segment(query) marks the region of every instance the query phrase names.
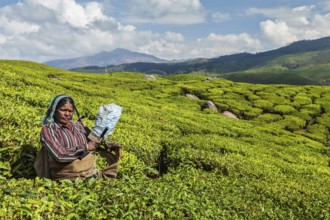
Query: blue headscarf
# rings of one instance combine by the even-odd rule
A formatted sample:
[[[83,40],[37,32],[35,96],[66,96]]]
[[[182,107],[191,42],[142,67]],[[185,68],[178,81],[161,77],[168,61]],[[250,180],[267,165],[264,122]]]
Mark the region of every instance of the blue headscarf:
[[[51,101],[49,105],[45,116],[42,121],[43,125],[47,124],[48,123],[54,122],[54,115],[57,105],[61,99],[66,98],[71,98],[73,100],[70,96],[66,95],[58,95]],[[75,109],[75,104],[74,107]]]

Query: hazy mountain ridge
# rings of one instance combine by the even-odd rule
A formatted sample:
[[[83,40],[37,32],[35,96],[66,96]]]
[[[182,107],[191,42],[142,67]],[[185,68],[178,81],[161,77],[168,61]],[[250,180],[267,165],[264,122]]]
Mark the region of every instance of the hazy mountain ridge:
[[[66,59],[53,60],[45,62],[45,64],[55,67],[65,69],[71,69],[79,67],[93,66],[97,67],[102,67],[112,65],[119,65],[125,63],[143,62],[158,63],[167,61],[156,57],[155,56],[137,52],[135,52],[125,49],[119,48],[110,52],[106,51],[101,51],[101,52],[91,56],[80,57],[76,58]]]
[[[220,76],[227,79],[238,82],[258,83],[267,84],[282,84],[305,85],[330,85],[330,77],[328,73],[330,68],[330,36],[315,40],[305,40],[299,41],[278,49],[254,54],[246,53],[233,54],[210,59],[199,59],[178,63],[162,63],[158,64],[146,63],[141,63],[123,64],[112,68],[113,71],[125,71],[160,74],[165,75],[182,73],[186,74],[193,73]]]
[[[66,60],[62,60],[62,66],[57,63],[52,65],[63,69],[63,65],[68,62],[72,68],[64,67],[67,69],[78,72],[102,73],[117,72],[138,72],[148,74],[158,74],[163,75],[196,73],[205,75],[218,76],[234,81],[243,82],[269,84],[284,84],[315,85],[330,85],[330,77],[328,73],[330,66],[330,37],[325,37],[314,40],[305,40],[294,42],[286,46],[277,49],[253,54],[249,53],[242,53],[220,56],[216,58],[201,58],[182,61],[169,61],[161,60],[152,56],[122,49],[118,49],[111,52],[113,60],[110,62],[109,52],[102,52],[90,57],[78,59],[72,64],[72,59]],[[153,61],[143,61],[142,57],[146,55],[149,59],[151,56]],[[86,65],[86,58],[91,62]],[[108,60],[102,59],[108,55]]]
[[[73,71],[86,72],[95,72],[102,73],[110,71],[113,72],[120,71],[149,73],[167,75],[172,74],[202,72],[221,75],[236,72],[240,72],[262,67],[268,67],[275,60],[279,61],[281,57],[291,56],[289,60],[282,59],[282,61],[275,64],[288,69],[295,69],[299,67],[310,66],[318,64],[325,64],[330,63],[330,57],[324,56],[323,51],[330,50],[330,37],[326,37],[315,40],[303,40],[292,43],[287,46],[277,49],[254,54],[248,53],[241,53],[222,56],[215,58],[202,58],[179,62],[165,62],[159,63],[141,62],[129,63],[112,66],[106,69],[98,67],[79,68],[73,69]],[[307,53],[311,53],[315,53],[307,59],[300,59],[299,57]],[[296,59],[292,58],[294,56],[298,57]],[[296,60],[293,63],[292,60]],[[231,80],[236,80],[232,78]]]
[[[282,56],[296,54],[318,51],[330,50],[330,36],[315,40],[304,40],[295,42],[287,46],[277,49],[254,54],[248,53],[243,53],[221,56],[217,58],[206,59],[201,62],[196,62],[190,61],[178,63],[162,63],[158,64],[146,63],[139,63],[123,64],[116,68],[116,70],[131,71],[150,72],[152,69],[156,73],[176,74],[177,73],[189,73],[197,71],[203,71],[216,73],[220,74],[225,73],[241,71],[264,65],[271,60]],[[330,64],[330,58],[326,61]]]

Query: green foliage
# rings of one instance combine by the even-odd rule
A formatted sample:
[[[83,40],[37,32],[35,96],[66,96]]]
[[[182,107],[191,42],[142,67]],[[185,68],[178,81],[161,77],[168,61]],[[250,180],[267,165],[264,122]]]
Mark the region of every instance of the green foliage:
[[[261,108],[254,108],[250,107],[252,108],[246,110],[243,115],[244,118],[248,119],[252,119],[257,117],[260,116],[263,111]]]
[[[263,114],[258,117],[258,120],[260,120],[267,123],[274,122],[278,121],[282,119],[282,116],[277,114],[273,114],[268,113],[264,114]]]
[[[318,122],[316,123],[326,126],[329,130],[330,128],[330,113],[324,113],[326,114],[322,114],[319,118],[318,116],[316,120]]]
[[[320,142],[326,143],[329,137],[329,129],[325,126],[321,124],[314,124],[310,126],[309,126],[307,131],[313,135],[310,135],[311,138],[314,139],[318,140]],[[307,134],[306,136],[308,136]]]
[[[310,111],[312,116],[318,116],[320,115],[322,110],[321,111],[321,106],[318,104],[310,104],[302,106],[302,109],[306,109],[306,110]]]
[[[0,219],[329,219],[330,183],[329,157],[330,101],[330,88],[317,86],[261,85],[232,82],[227,80],[193,75],[175,75],[150,81],[145,79],[143,74],[125,72],[106,74],[73,73],[30,62],[14,61],[0,61],[0,171]],[[111,181],[97,180],[53,181],[36,177],[32,164],[40,147],[39,136],[41,121],[50,100],[56,95],[66,93],[74,97],[81,115],[85,116],[84,123],[90,127],[94,124],[95,114],[101,104],[116,103],[125,109],[109,140],[123,144],[123,157],[120,163],[118,178]],[[217,105],[219,113],[206,109],[201,110],[201,105],[209,100]],[[229,110],[238,115],[240,119],[232,119],[219,114],[224,110]],[[201,99],[197,100],[185,97],[185,93],[196,94]],[[98,157],[97,168],[105,167],[105,163]]]
[[[281,115],[288,115],[294,113],[296,111],[294,107],[287,105],[276,105],[274,108],[274,112],[275,112]]]
[[[273,103],[267,100],[259,99],[257,99],[253,101],[253,105],[256,107],[263,109],[269,112],[269,111],[273,111]]]
[[[312,123],[315,117],[314,112],[306,109],[300,109],[299,111],[295,112],[292,113],[292,116],[295,116],[306,121],[306,126],[307,126]]]
[[[293,105],[296,107],[301,107],[299,106],[305,105],[312,104],[312,102],[311,98],[307,97],[305,93],[304,95],[298,95],[294,97]]]
[[[305,126],[305,120],[299,118],[291,115],[285,115],[283,120],[279,121],[278,123],[282,125],[284,128],[285,129],[289,131],[295,131],[301,129]]]

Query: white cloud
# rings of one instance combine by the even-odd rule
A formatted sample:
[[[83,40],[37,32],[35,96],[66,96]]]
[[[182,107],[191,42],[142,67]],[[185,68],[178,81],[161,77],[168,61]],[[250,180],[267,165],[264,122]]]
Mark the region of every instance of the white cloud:
[[[101,4],[96,2],[90,2],[86,4],[79,4],[74,0],[24,0],[17,4],[0,9],[0,58],[23,59],[31,60],[42,62],[54,59],[62,59],[89,55],[94,54],[102,50],[106,50],[110,51],[116,48],[121,47],[137,51],[144,52],[168,59],[177,58],[181,57],[185,39],[181,34],[173,32],[166,32],[162,34],[153,33],[149,31],[138,31],[134,25],[124,25],[112,17],[106,15]],[[176,22],[176,19],[182,19],[181,23],[194,22],[202,20],[201,13],[204,10],[198,0],[190,1],[176,1],[172,0],[160,1],[155,1],[149,0],[150,7],[156,7],[152,11],[157,16],[160,14],[164,15],[158,21],[169,19],[170,22]],[[173,7],[173,3],[181,7]]]
[[[119,47],[137,51],[144,52],[167,59],[181,58],[183,56],[189,56],[189,50],[185,49],[185,39],[180,33],[170,32],[166,32],[163,34],[154,33],[149,31],[138,31],[134,25],[125,25],[119,22],[114,18],[104,14],[102,4],[95,2],[91,2],[84,4],[79,4],[74,0],[23,0],[15,5],[11,5],[4,8],[0,8],[0,50],[0,58],[23,59],[43,62],[54,59],[62,59],[89,55],[94,54],[102,50],[106,50],[110,51]],[[181,1],[169,0],[162,1],[148,0],[149,7],[154,8],[147,17],[160,16],[159,22],[169,19],[170,22],[177,22],[177,19],[181,19],[178,23],[200,22],[202,20],[203,8],[198,0],[185,0]],[[174,4],[179,7],[173,7]],[[183,53],[188,50],[187,54]]]
[[[0,35],[0,45],[6,43],[7,39],[5,38],[7,37],[1,34]]]
[[[233,35],[231,34],[227,35],[223,35],[212,33],[203,39],[199,39],[196,43],[195,41],[191,46],[195,48],[193,56],[206,57],[211,57],[241,52],[255,52],[259,51],[262,47],[260,41],[257,39],[253,39],[248,33],[244,33],[237,35]]]
[[[264,44],[268,42],[274,47],[283,46],[287,44],[298,40],[307,39],[314,39],[324,37],[330,35],[330,14],[320,14],[323,12],[321,8],[317,8],[316,5],[303,5],[291,9],[282,7],[269,9],[265,8],[251,8],[247,10],[247,14],[250,15],[260,14],[265,16],[269,18],[260,23],[260,29],[261,33],[265,40],[268,40]],[[315,12],[318,10],[319,13]]]
[[[254,39],[249,35],[245,33],[237,35],[219,35],[214,33],[208,34],[205,38],[201,38],[191,42],[187,42],[181,34],[171,32],[167,32],[162,35],[156,35],[149,32],[141,32],[136,35],[139,39],[145,39],[139,42],[140,47],[136,49],[141,52],[154,55],[158,57],[171,60],[176,59],[184,59],[202,57],[216,57],[222,55],[226,55],[241,52],[257,52],[262,49],[262,45],[258,39]]]
[[[149,32],[141,32],[138,37],[144,41],[139,43],[140,46],[137,49],[142,52],[145,53],[154,55],[160,58],[168,59],[172,59],[181,58],[183,54],[182,53],[185,46],[185,43],[184,38],[181,34],[170,32],[166,32],[166,33],[162,35],[156,34],[156,35]]]
[[[297,7],[292,9],[288,8],[281,7],[279,8],[251,8],[247,10],[247,14],[249,15],[253,15],[258,14],[266,16],[269,19],[280,20],[284,21],[288,24],[296,26],[297,25],[304,25],[311,15],[310,10],[315,7],[313,6],[300,6],[302,7]],[[308,8],[309,10],[306,9]]]
[[[290,43],[297,40],[297,38],[294,33],[291,33],[289,28],[286,22],[281,21],[277,21],[267,20],[268,21],[261,22],[260,26],[262,31],[267,38],[277,45],[284,45],[288,43]]]
[[[221,22],[226,21],[231,19],[231,17],[229,13],[215,12],[211,14],[211,16],[213,20],[213,21],[217,22]]]
[[[76,3],[75,0],[42,0],[44,1],[38,0],[26,0],[26,4],[36,7],[43,7],[44,9],[54,13],[59,21],[63,23],[67,23],[75,27],[85,27],[91,24],[96,21],[100,21],[109,19],[104,15],[103,15],[101,3],[93,2],[88,3],[84,6]]]
[[[314,6],[316,5],[302,5],[304,6],[300,6],[292,9],[293,12],[309,12],[316,7]]]
[[[134,42],[138,41],[134,37],[138,35],[134,26],[121,24],[111,17],[107,16],[103,13],[102,5],[96,2],[91,2],[83,5],[75,3],[75,0],[25,0],[15,5],[11,5],[0,9],[0,41],[1,45],[0,52],[0,58],[27,59],[42,62],[53,59],[68,58],[93,54],[102,50],[112,50],[118,47],[125,47],[130,44],[125,39],[131,40],[131,46],[136,48]]]
[[[232,34],[221,34],[221,24],[217,24],[216,28],[212,30],[213,33],[205,32],[206,28],[200,31],[206,34],[195,41],[192,36],[185,36],[181,33],[170,31],[164,31],[164,33],[157,33],[150,30],[146,31],[139,30],[139,26],[134,26],[135,23],[144,22],[154,25],[164,24],[181,24],[183,28],[192,30],[190,25],[199,24],[206,20],[206,12],[200,0],[143,0],[127,0],[123,3],[127,8],[120,9],[131,15],[132,23],[120,23],[114,16],[111,3],[116,0],[104,0],[104,4],[91,1],[87,3],[77,3],[77,0],[22,0],[17,4],[0,8],[0,59],[23,59],[41,62],[54,59],[61,59],[91,55],[104,50],[110,51],[120,47],[150,54],[166,59],[176,59],[202,57],[211,57],[242,52],[258,52],[279,47],[297,40],[306,39],[312,39],[330,35],[330,14],[318,5],[304,5],[293,8],[287,8],[283,7],[274,9],[260,8],[251,8],[245,12],[249,15],[263,15],[264,19],[259,22],[260,32],[253,34],[244,33]],[[213,21],[221,22],[233,18],[228,13],[216,12],[210,15]],[[143,23],[144,28],[152,27]],[[210,24],[205,22],[203,28]],[[160,28],[165,29],[166,25]]]
[[[230,14],[229,13],[215,12],[211,14],[213,21],[217,22],[221,22],[230,20],[231,18]]]
[[[23,21],[17,20],[12,20],[5,17],[0,17],[0,25],[5,31],[5,32],[10,34],[17,35],[25,33],[37,32],[39,29],[40,28],[39,25]]]
[[[146,0],[142,1],[138,0],[129,0],[128,4],[130,5],[129,11],[129,15],[124,19],[128,22],[133,23],[139,23],[162,24],[194,24],[204,22],[206,14],[205,10],[199,0]]]

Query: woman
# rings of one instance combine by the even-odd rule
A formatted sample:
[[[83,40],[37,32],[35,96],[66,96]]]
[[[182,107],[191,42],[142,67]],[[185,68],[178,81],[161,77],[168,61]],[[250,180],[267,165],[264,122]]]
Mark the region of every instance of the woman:
[[[117,174],[117,169],[120,153],[120,145],[115,145],[117,157],[110,152],[101,152],[101,156],[106,157],[109,166],[103,170],[97,170],[96,167],[95,158],[92,152],[97,148],[99,143],[88,139],[88,128],[85,128],[81,121],[79,120],[75,122],[73,120],[74,110],[78,114],[74,101],[70,96],[64,95],[59,95],[52,100],[43,120],[43,126],[40,135],[40,140],[42,144],[42,149],[34,165],[37,172],[38,176],[49,178],[56,180],[64,179],[87,178],[93,177],[108,178],[114,178]]]

